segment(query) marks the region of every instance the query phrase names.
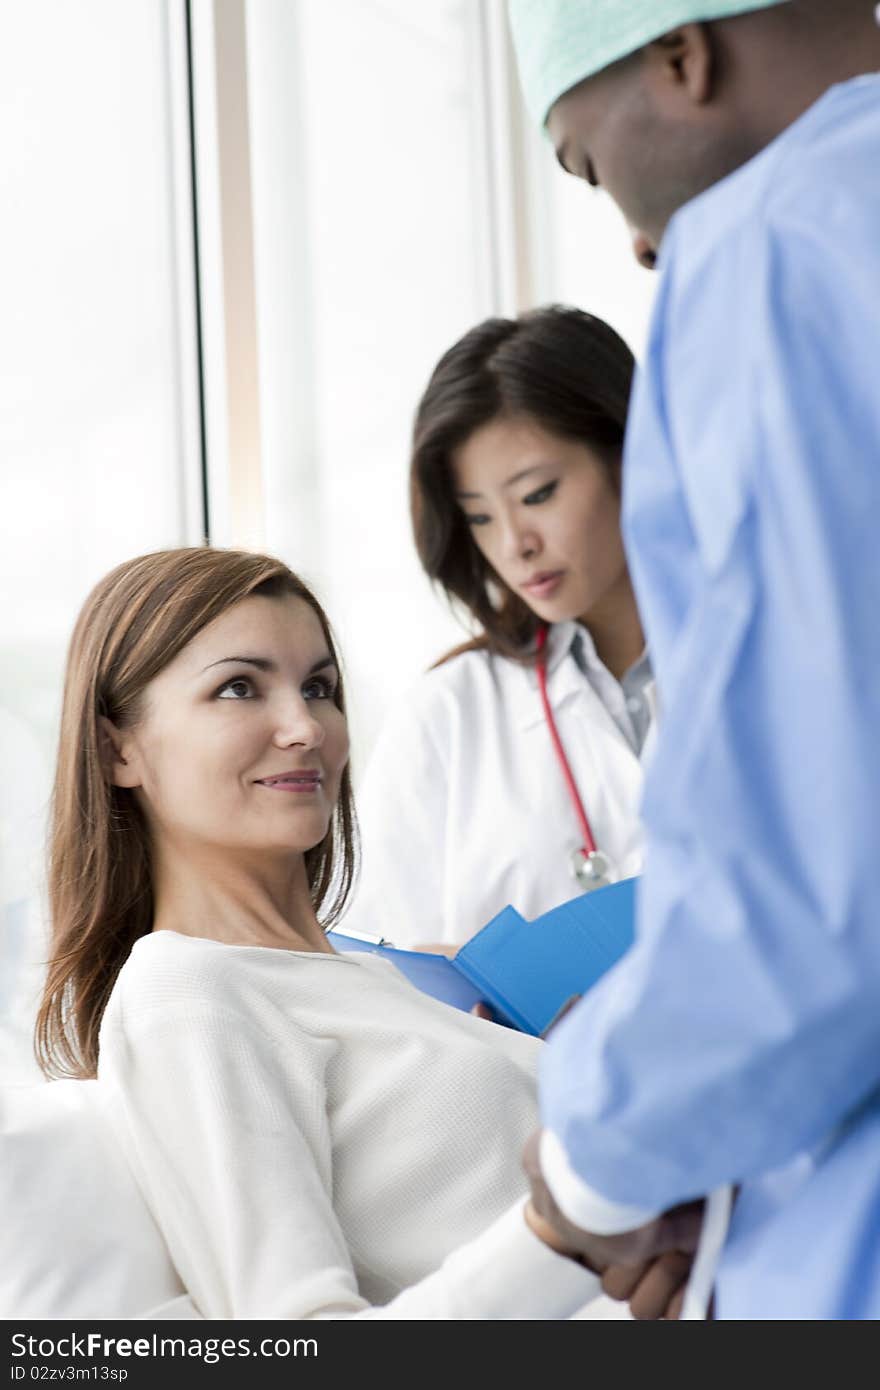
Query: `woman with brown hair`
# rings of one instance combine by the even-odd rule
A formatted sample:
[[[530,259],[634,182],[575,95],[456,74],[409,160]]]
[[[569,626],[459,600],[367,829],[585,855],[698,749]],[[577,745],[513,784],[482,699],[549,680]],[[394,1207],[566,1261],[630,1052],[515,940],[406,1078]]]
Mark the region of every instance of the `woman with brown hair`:
[[[566,1318],[596,1294],[599,1280],[543,1242],[544,1224],[526,1202],[519,1152],[536,1123],[535,1070],[540,1043],[429,1000],[377,957],[335,953],[325,934],[351,887],[355,853],[344,700],[338,660],[326,617],[313,595],[281,561],[241,552],[188,549],[151,554],[121,565],[95,587],[79,618],[69,653],[54,800],[50,876],[53,953],[37,1030],[38,1052],[46,1072],[97,1078],[106,1108],[198,1317]]]
[[[490,319],[471,330],[439,360],[416,413],[410,477],[414,539],[425,571],[479,635],[428,672],[389,719],[375,748],[359,798],[365,869],[346,927],[381,934],[400,946],[460,945],[509,903],[532,918],[590,887],[632,876],[640,870],[642,759],[654,715],[653,680],[620,532],[621,460],[634,357],[611,327],[585,312],[556,306],[509,319]]]

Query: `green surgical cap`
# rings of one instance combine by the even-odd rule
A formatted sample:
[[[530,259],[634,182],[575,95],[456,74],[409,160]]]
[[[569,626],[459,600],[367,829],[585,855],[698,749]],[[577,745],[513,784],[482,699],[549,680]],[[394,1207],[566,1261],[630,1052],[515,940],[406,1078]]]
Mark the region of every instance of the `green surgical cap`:
[[[538,124],[543,125],[553,104],[574,86],[682,24],[727,17],[780,4],[786,0],[509,0],[510,21],[523,89],[528,108]]]

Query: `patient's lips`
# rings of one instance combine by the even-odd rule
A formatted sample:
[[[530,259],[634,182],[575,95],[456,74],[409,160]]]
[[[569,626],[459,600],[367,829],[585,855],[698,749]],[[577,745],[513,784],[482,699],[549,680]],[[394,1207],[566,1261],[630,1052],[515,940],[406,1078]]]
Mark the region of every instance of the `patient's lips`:
[[[322,783],[322,774],[316,769],[301,769],[277,774],[257,780],[257,784],[276,791],[302,794],[313,793],[319,789]]]

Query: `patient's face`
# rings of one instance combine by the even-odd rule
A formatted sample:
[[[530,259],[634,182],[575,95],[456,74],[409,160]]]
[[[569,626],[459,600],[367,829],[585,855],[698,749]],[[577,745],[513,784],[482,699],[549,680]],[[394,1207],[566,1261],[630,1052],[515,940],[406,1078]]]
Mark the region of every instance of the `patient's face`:
[[[346,719],[333,701],[339,676],[315,612],[300,598],[253,596],[237,603],[197,635],[145,689],[142,719],[121,737],[124,766],[117,762],[115,780],[134,787],[153,834],[195,854],[215,848],[253,853],[308,850],[326,835],[348,754]]]

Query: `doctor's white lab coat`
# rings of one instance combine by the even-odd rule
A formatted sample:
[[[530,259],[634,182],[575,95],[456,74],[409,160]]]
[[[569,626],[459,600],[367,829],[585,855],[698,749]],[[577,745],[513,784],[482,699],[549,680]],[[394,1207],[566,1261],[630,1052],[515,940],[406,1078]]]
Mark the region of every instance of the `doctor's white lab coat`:
[[[530,919],[579,893],[569,862],[582,837],[545,720],[534,670],[480,650],[461,654],[426,674],[390,716],[377,741],[362,785],[355,789],[363,843],[362,874],[341,929],[377,934],[399,946],[465,942],[508,903]],[[621,716],[626,706],[621,687],[600,663],[587,630],[572,622],[552,627],[548,644],[548,692],[561,738],[599,848],[610,858],[614,881],[640,872],[642,840],[638,816],[642,784],[642,763],[609,709]],[[580,634],[584,661],[599,671],[600,698],[572,651],[572,641]],[[654,715],[652,683],[643,692]],[[641,758],[653,742],[653,720]]]

